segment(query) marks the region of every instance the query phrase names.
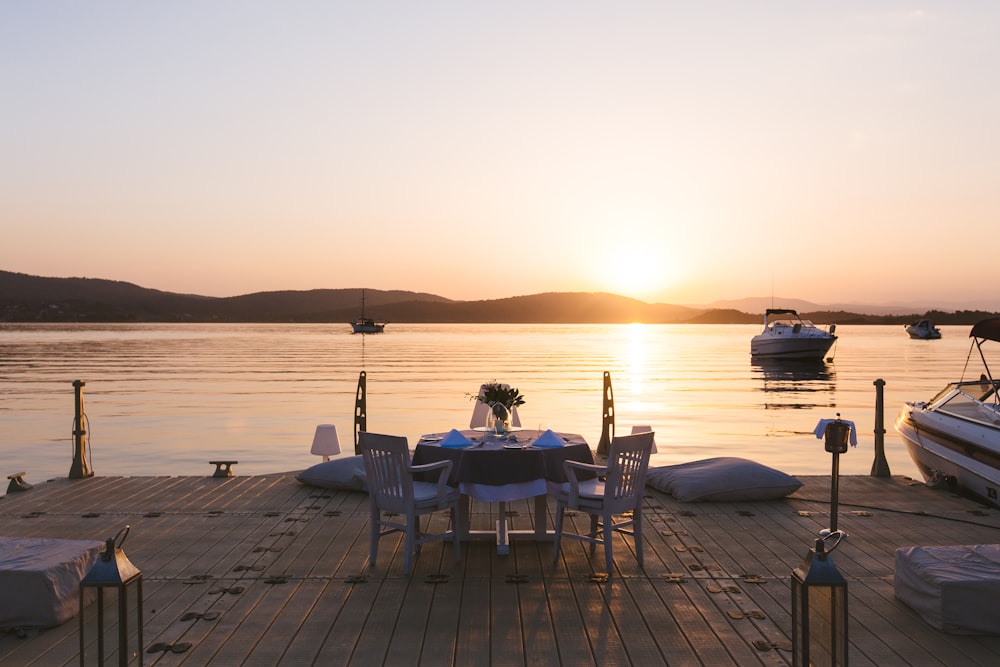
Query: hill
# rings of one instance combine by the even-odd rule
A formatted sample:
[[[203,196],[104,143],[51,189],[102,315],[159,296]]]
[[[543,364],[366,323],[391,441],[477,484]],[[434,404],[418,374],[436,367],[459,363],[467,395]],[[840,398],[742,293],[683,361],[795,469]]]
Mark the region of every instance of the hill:
[[[761,322],[760,312],[744,312],[732,307],[695,307],[649,303],[609,293],[545,293],[479,301],[456,301],[432,294],[408,291],[353,288],[263,292],[231,297],[214,297],[166,292],[120,281],[86,278],[52,278],[0,271],[0,322],[299,322],[308,323],[347,322],[358,316],[363,292],[368,315],[385,321],[415,323],[618,323],[641,322],[655,324],[745,324]],[[863,324],[891,324],[907,322],[926,315],[943,324],[969,324],[993,315],[976,311],[914,313],[906,315],[868,315],[803,303],[802,315],[818,323]]]
[[[392,322],[501,322],[552,323],[681,322],[689,320],[702,311],[679,306],[646,303],[617,295],[597,293],[552,293],[479,301],[456,301],[430,294],[397,290],[379,290],[356,288],[262,292],[232,297],[212,297],[164,292],[124,282],[89,278],[50,278],[0,271],[0,321],[15,322],[142,322],[347,322],[358,316],[364,291],[367,315]]]

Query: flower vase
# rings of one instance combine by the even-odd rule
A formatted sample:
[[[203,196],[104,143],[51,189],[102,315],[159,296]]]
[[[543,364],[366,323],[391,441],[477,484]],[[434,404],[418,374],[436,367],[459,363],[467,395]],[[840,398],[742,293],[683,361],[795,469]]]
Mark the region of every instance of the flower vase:
[[[496,403],[491,406],[488,416],[487,427],[498,435],[503,435],[510,432],[512,424],[511,414],[511,410],[500,403]]]

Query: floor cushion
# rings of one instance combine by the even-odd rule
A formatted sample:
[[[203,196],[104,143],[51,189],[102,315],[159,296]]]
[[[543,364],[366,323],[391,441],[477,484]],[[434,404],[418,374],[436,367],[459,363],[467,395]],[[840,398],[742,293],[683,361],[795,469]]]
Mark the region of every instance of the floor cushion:
[[[718,457],[674,465],[650,468],[647,474],[646,485],[672,495],[681,502],[715,501],[749,501],[781,499],[803,486],[801,481],[785,473],[750,460],[737,457]]]
[[[363,491],[367,492],[367,487],[363,459],[362,455],[356,455],[319,463],[297,474],[296,478],[304,484],[325,488],[341,490]]]
[[[894,589],[896,597],[914,609],[929,625],[946,632],[957,634],[1000,634],[1000,608],[995,604],[1000,595],[1000,544],[928,547],[914,546],[900,548],[895,551]]]
[[[79,584],[105,547],[102,541],[14,537],[0,537],[0,628],[44,628],[58,626],[79,612]]]

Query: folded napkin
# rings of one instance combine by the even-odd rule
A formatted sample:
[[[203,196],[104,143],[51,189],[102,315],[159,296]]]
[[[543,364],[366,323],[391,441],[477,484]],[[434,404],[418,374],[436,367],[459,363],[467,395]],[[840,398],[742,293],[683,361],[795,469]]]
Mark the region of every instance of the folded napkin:
[[[565,441],[550,429],[547,430],[531,443],[532,446],[545,448],[560,447],[564,446]]]
[[[440,447],[449,447],[458,448],[470,446],[474,443],[456,429],[452,429],[440,442]]]
[[[833,419],[820,419],[816,427],[813,432],[817,439],[823,439],[825,436],[827,426],[833,422],[840,421],[849,426],[849,442],[851,446],[857,446],[857,435],[854,421]]]

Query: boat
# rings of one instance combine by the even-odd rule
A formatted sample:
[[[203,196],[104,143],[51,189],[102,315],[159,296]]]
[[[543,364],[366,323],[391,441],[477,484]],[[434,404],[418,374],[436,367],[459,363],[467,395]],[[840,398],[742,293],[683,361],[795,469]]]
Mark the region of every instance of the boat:
[[[350,323],[354,334],[360,333],[364,334],[371,333],[382,333],[387,322],[382,321],[378,321],[365,315],[365,294],[362,290],[361,301],[361,316]]]
[[[751,356],[757,359],[822,360],[838,338],[834,333],[836,325],[831,324],[828,330],[821,329],[808,320],[802,319],[794,309],[772,309],[765,310],[763,331],[751,339]]]
[[[906,332],[911,339],[918,339],[929,340],[941,338],[941,331],[935,326],[931,320],[926,318],[905,326]]]
[[[906,402],[895,420],[895,427],[903,439],[912,459],[929,485],[946,487],[975,497],[1000,508],[1000,399],[998,395],[1000,384],[992,375],[983,350],[984,342],[1000,343],[1000,317],[977,322],[969,332],[973,341],[965,365],[967,369],[974,350],[978,351],[984,369],[978,379],[951,382],[928,402]]]

